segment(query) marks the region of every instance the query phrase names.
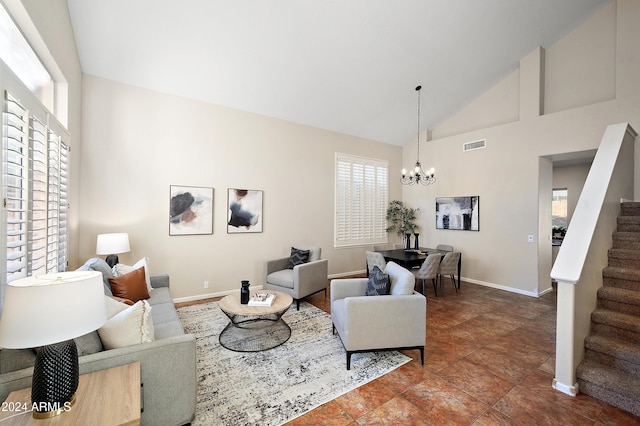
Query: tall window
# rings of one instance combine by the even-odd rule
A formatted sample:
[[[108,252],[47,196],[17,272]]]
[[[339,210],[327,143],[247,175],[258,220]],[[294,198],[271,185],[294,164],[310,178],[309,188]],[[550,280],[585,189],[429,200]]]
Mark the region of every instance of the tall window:
[[[2,171],[4,218],[3,242],[6,261],[6,274],[3,284],[27,276],[65,270],[67,257],[67,203],[68,148],[59,135],[43,120],[33,114],[6,90],[4,96],[2,135],[3,142],[2,155]]]
[[[565,187],[560,189],[553,189],[552,196],[552,225],[554,234],[561,234],[563,237],[568,225],[568,216],[567,201],[568,191]]]
[[[334,240],[334,246],[339,247],[383,243],[387,243],[386,220],[386,212],[388,201],[388,161],[379,160],[359,157],[346,154],[336,153],[336,174]]]

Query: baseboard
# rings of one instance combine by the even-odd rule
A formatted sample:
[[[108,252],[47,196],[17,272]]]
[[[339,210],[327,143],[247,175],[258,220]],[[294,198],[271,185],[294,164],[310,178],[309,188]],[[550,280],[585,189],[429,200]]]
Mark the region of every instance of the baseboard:
[[[355,275],[359,275],[366,274],[366,270],[357,270],[359,271],[346,272],[344,273],[332,274],[328,276],[328,279],[333,279],[346,277],[350,277]]]
[[[578,388],[579,388],[577,383],[572,386],[564,384],[559,382],[554,378],[553,381],[552,386],[554,389],[566,394],[574,397],[578,394],[579,390]]]
[[[497,289],[528,296],[533,297],[539,297],[539,294],[536,292],[532,292],[514,288],[492,283],[482,281],[469,278],[461,277],[461,281],[467,282],[484,286]]]

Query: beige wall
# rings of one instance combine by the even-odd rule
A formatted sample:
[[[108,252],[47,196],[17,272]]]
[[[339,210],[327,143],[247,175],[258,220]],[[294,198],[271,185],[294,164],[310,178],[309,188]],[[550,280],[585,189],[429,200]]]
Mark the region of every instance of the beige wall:
[[[336,151],[388,160],[390,170],[401,170],[401,147],[384,144],[192,100],[158,93],[86,75],[84,81],[81,185],[80,260],[94,255],[96,234],[108,232],[129,232],[132,253],[119,256],[122,262],[131,264],[143,256],[150,257],[152,273],[170,273],[174,298],[187,298],[239,289],[241,279],[248,279],[255,285],[262,285],[262,266],[264,260],[288,255],[291,245],[319,245],[329,262],[329,275],[364,270],[364,248],[333,250],[334,186],[334,164]],[[214,187],[214,235],[184,236],[168,236],[169,185]],[[251,234],[227,234],[227,188],[264,190],[263,232]],[[400,198],[400,185],[394,178],[390,185],[390,199]],[[205,280],[210,282],[209,290],[202,287]]]
[[[558,43],[540,52],[541,60],[535,61],[537,49],[521,61],[519,72],[514,72],[460,112],[461,116],[487,117],[485,124],[476,120],[471,131],[468,126],[469,121],[455,116],[432,130],[433,140],[421,146],[422,163],[426,167],[435,166],[438,181],[433,187],[403,187],[403,198],[411,207],[420,207],[421,242],[425,245],[450,244],[463,253],[463,277],[470,281],[533,295],[545,289],[539,287],[539,280],[548,281],[551,252],[548,235],[541,235],[539,214],[547,209],[541,203],[540,191],[548,191],[549,177],[540,176],[540,170],[552,170],[539,164],[539,157],[596,149],[607,125],[628,121],[636,129],[640,128],[640,85],[629,76],[640,75],[639,49],[640,29],[629,17],[640,15],[640,3],[629,0],[619,0],[604,9]],[[436,230],[434,213],[436,196],[480,195],[480,232]],[[488,146],[484,149],[462,153],[462,143],[485,138]],[[416,139],[404,146],[403,163],[410,164],[415,155]],[[584,65],[576,70],[574,60],[583,63],[585,57],[598,64],[597,69],[583,72]],[[496,114],[488,113],[496,99],[512,99],[497,106]],[[531,115],[542,101],[542,116]],[[551,80],[555,90],[545,86],[545,76]],[[524,97],[529,100],[522,106],[514,101]],[[527,243],[527,235],[534,235],[534,243]],[[517,86],[512,82],[517,74],[520,80]],[[572,90],[559,90],[566,83]],[[612,99],[611,87],[615,87],[616,97]],[[544,96],[535,97],[537,87]],[[543,110],[553,104],[552,112]]]

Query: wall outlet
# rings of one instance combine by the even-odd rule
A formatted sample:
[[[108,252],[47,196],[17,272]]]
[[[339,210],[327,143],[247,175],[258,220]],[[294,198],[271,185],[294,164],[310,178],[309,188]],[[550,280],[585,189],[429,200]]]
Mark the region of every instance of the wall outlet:
[[[534,236],[532,235],[528,235],[528,242],[533,243],[534,241]]]
[[[205,289],[209,288],[209,281],[204,281],[204,287]]]

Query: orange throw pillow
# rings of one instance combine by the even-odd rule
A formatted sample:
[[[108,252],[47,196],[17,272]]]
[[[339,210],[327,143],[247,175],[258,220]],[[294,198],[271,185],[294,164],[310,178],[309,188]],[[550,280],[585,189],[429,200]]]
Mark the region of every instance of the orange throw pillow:
[[[146,286],[145,275],[145,269],[143,265],[142,267],[124,275],[116,277],[109,278],[109,282],[114,296],[131,300],[131,301],[136,302],[150,297]]]

